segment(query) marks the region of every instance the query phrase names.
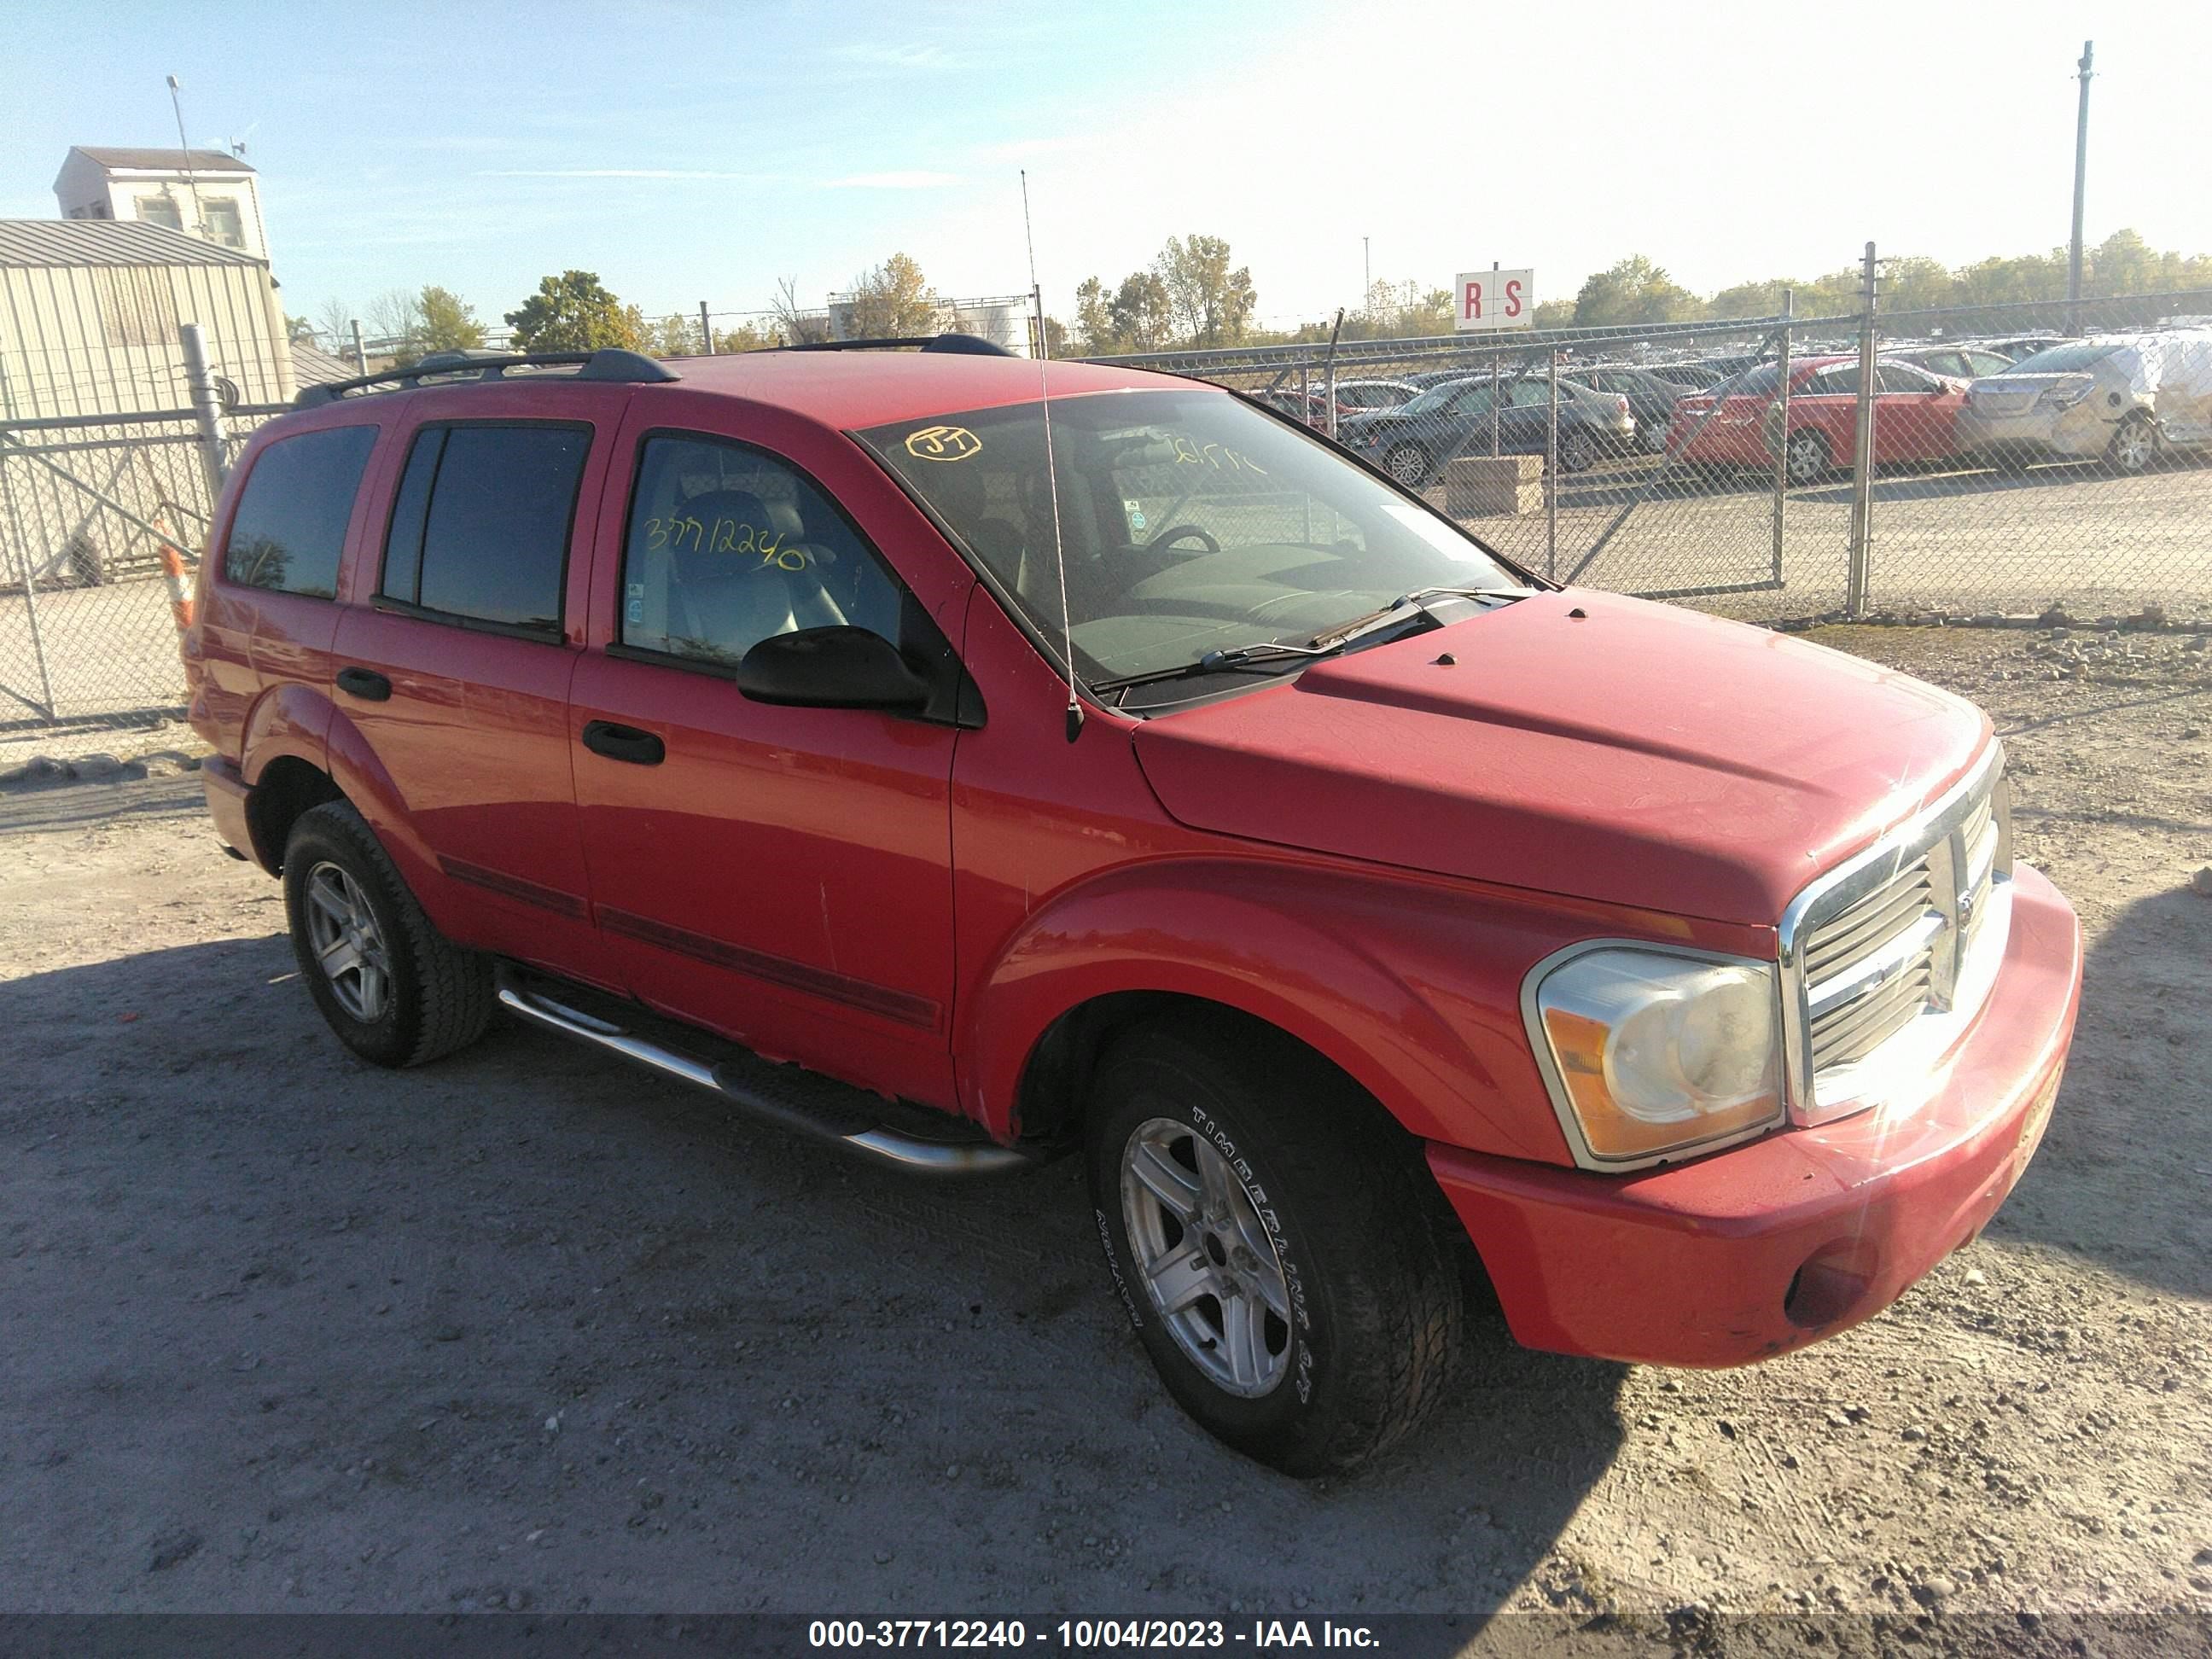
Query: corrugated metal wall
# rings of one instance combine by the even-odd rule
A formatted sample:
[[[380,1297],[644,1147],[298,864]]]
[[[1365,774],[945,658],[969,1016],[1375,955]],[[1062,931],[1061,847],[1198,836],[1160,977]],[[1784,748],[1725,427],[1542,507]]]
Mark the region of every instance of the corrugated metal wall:
[[[0,266],[0,421],[183,409],[190,403],[178,329],[185,322],[202,325],[215,372],[237,387],[239,402],[250,404],[287,401],[295,389],[280,311],[265,268],[246,263],[173,264]]]

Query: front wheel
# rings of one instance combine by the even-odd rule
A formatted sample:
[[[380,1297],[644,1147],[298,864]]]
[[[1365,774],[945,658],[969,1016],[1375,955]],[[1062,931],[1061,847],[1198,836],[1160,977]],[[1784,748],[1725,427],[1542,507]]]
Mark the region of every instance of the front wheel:
[[[1352,1085],[1322,1062],[1239,1027],[1161,1022],[1127,1036],[1110,1050],[1098,1073],[1086,1130],[1090,1183],[1099,1236],[1121,1304],[1170,1393],[1201,1426],[1237,1450],[1295,1476],[1315,1476],[1352,1469],[1412,1431],[1443,1395],[1460,1341],[1462,1314],[1459,1275],[1430,1222],[1438,1199],[1415,1151]]]
[[[1595,442],[1586,430],[1576,429],[1562,436],[1559,441],[1558,455],[1560,466],[1567,472],[1577,473],[1588,471],[1595,462],[1597,453]]]
[[[1407,489],[1419,489],[1427,482],[1430,470],[1430,459],[1425,451],[1418,444],[1408,442],[1397,445],[1387,451],[1382,459],[1383,470],[1397,483]]]

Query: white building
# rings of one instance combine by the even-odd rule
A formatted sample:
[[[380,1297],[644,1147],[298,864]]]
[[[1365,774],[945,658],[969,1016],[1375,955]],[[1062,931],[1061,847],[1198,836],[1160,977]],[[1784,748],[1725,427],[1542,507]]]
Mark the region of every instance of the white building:
[[[75,146],[69,151],[53,186],[64,218],[145,222],[199,237],[267,264],[270,254],[255,172],[243,159],[221,151]]]

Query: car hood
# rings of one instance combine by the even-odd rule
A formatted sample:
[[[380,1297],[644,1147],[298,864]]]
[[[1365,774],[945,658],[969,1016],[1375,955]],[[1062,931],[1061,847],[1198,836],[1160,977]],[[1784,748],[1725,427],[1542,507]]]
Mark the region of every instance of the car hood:
[[[1146,721],[1133,738],[1140,765],[1166,811],[1186,826],[1241,838],[1612,903],[1757,926],[1775,924],[1796,891],[1963,777],[1990,742],[1989,721],[1973,705],[1897,672],[1789,636],[1613,594],[1572,591],[1528,598],[1455,625],[1316,664],[1289,682]]]

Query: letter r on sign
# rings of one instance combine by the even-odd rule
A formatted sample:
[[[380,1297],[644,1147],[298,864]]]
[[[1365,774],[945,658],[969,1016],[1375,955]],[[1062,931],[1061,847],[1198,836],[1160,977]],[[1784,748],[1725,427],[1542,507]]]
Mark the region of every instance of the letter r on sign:
[[[1482,285],[1478,282],[1468,282],[1463,285],[1462,305],[1462,317],[1468,319],[1480,319],[1482,315]]]

